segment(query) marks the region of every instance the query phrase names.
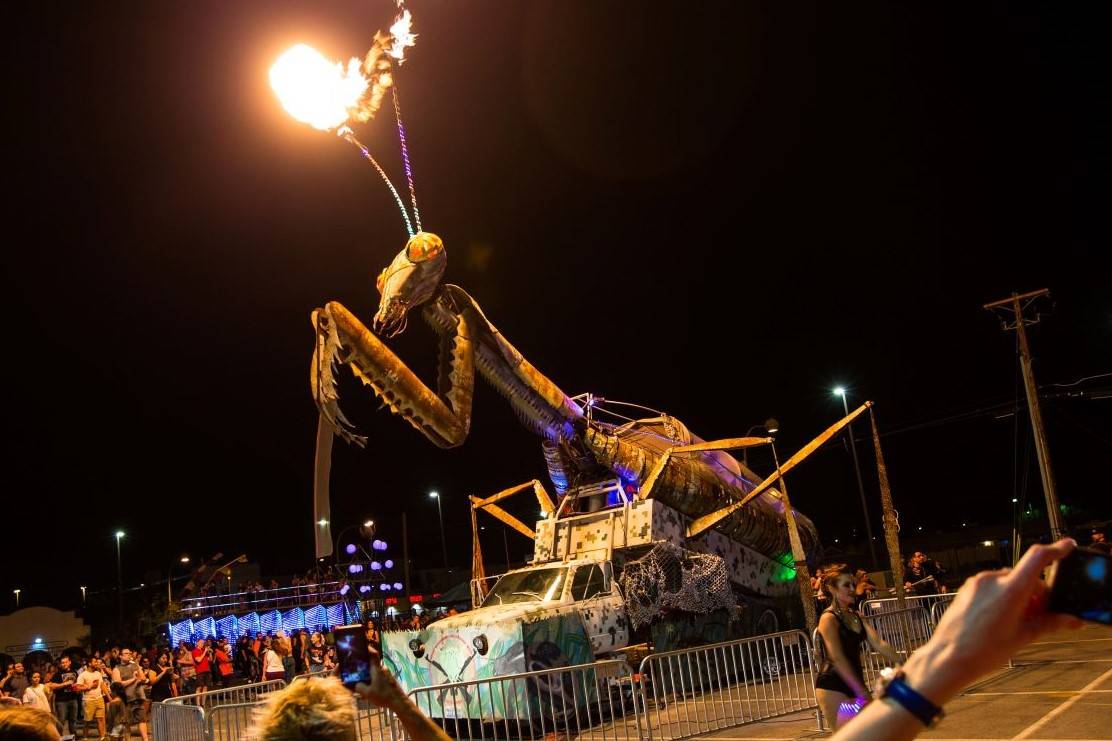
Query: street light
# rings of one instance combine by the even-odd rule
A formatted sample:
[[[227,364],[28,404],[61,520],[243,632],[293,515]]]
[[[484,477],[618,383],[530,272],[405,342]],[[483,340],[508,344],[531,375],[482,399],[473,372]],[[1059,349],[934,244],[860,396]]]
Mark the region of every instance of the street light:
[[[754,425],[749,428],[745,435],[747,437],[756,430],[763,429],[771,436],[776,434],[779,430],[779,424],[776,419],[770,417],[762,424]],[[743,463],[748,469],[748,446],[742,450],[743,456]]]
[[[168,570],[167,589],[167,612],[169,612],[172,601],[172,572],[174,565],[172,561]],[[177,560],[182,564],[190,564],[190,557],[184,554]]]
[[[856,479],[862,506],[872,564],[874,571],[880,567],[877,559],[874,542],[860,467],[851,421],[846,427],[847,434],[849,438]],[[846,388],[840,386],[835,388],[833,393],[841,398],[845,415],[849,416]]]
[[[118,587],[118,628],[119,634],[122,634],[123,611],[122,580],[122,569],[121,540],[125,535],[124,531],[118,530],[115,535],[117,550],[117,565]]]
[[[80,590],[82,594],[82,606],[85,607],[86,603],[86,594],[87,586],[80,586]]]
[[[20,599],[21,589],[14,589],[13,592],[15,596],[16,604],[16,608],[19,609]]]
[[[446,545],[446,536],[443,518],[441,498],[437,491],[433,491],[429,493],[429,497],[434,499],[437,501],[441,532],[442,536],[442,547],[444,568],[448,569],[448,561]]]

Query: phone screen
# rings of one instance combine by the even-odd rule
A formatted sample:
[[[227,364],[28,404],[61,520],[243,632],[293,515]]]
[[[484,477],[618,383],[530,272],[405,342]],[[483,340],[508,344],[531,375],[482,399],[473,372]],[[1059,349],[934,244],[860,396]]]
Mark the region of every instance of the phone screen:
[[[370,682],[371,660],[364,627],[360,625],[348,625],[334,628],[333,632],[335,640],[341,680],[346,687],[353,688],[358,682]]]
[[[1070,614],[1083,619],[1112,625],[1112,556],[1088,548],[1077,548],[1065,558],[1055,564],[1050,577],[1051,590],[1048,609],[1053,612]]]

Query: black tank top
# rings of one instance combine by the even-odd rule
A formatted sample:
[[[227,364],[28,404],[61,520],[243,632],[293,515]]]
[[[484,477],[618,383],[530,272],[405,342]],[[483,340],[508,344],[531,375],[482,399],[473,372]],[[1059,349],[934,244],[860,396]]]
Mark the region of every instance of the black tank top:
[[[863,622],[859,633],[850,629],[845,623],[833,610],[829,608],[823,612],[833,614],[838,623],[838,636],[841,643],[843,652],[853,668],[855,674],[864,685],[864,677],[861,656],[861,647],[867,638]],[[824,644],[823,662],[819,672],[819,677],[838,676],[828,651]]]

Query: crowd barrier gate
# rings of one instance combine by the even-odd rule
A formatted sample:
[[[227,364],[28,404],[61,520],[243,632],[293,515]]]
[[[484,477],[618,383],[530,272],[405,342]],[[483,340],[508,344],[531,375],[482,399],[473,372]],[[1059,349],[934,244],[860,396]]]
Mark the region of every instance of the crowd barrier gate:
[[[898,599],[894,597],[871,599],[862,602],[859,609],[863,617],[898,610]],[[951,601],[956,596],[956,592],[950,592],[941,594],[906,596],[905,601],[905,608],[923,607],[930,612],[934,604]]]
[[[802,631],[792,630],[767,635],[650,655],[641,662],[640,672],[647,739],[679,739],[817,707],[814,691],[814,668],[810,641]]]
[[[266,681],[210,690],[204,693],[196,693],[168,698],[164,704],[190,704],[195,706],[199,704],[203,707],[216,707],[222,705],[251,703],[256,701],[264,694],[281,689],[286,686],[286,682],[280,679]]]
[[[151,736],[156,741],[207,741],[206,735],[204,711],[199,706],[156,702],[151,704]]]

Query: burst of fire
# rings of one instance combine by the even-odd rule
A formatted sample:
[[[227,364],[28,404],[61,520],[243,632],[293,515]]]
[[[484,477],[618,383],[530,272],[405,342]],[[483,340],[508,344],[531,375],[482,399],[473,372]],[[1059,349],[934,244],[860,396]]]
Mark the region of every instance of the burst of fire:
[[[328,60],[318,52],[305,44],[298,44],[286,51],[271,68],[269,73],[271,85],[286,110],[296,119],[322,130],[331,130],[345,123],[360,107],[360,101],[370,85],[360,70],[361,61],[353,57],[346,66]]]
[[[392,57],[400,64],[404,62],[405,47],[415,46],[416,34],[411,33],[411,23],[412,19],[410,11],[405,9],[390,28],[392,43],[388,53]]]
[[[284,108],[296,119],[322,130],[334,130],[351,120],[365,122],[373,117],[380,107],[385,93],[393,85],[392,58],[400,65],[404,60],[405,47],[415,46],[416,35],[410,31],[412,18],[409,10],[403,10],[391,27],[389,35],[376,34],[374,43],[362,61],[352,58],[346,66],[329,60],[307,45],[299,44],[286,51],[270,69],[270,81]]]

